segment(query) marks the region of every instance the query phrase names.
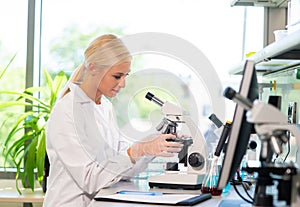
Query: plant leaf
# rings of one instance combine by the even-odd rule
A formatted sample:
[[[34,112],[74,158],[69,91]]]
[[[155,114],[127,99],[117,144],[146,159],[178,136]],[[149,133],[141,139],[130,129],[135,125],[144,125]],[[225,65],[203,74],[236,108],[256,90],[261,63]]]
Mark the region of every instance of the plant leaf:
[[[16,52],[10,60],[6,67],[4,68],[0,75],[0,79],[1,79],[9,67],[11,63],[12,63],[15,58],[17,54]]]
[[[19,128],[20,123],[24,121],[26,118],[32,114],[32,112],[28,111],[30,112],[26,112],[20,116],[17,120],[15,124],[12,128],[12,130],[11,130],[6,138],[5,143],[4,141],[4,146],[7,146],[12,137],[14,136],[17,131],[19,131],[18,126]],[[22,126],[21,129],[23,128]]]
[[[50,92],[49,96],[50,100],[54,98],[52,97],[53,91],[53,81],[48,71],[46,70],[44,70],[45,80],[46,78],[46,84],[47,88]]]
[[[36,160],[37,170],[38,180],[40,183],[41,185],[44,175],[44,167],[46,152],[46,138],[45,131],[42,131],[41,134],[39,144],[37,150]]]
[[[0,108],[5,108],[15,106],[28,106],[35,107],[39,107],[39,105],[35,105],[31,103],[27,102],[15,101],[7,101],[9,102],[2,103],[0,104]]]
[[[35,176],[34,173],[35,166],[36,160],[36,148],[38,141],[37,137],[34,137],[29,144],[28,150],[25,156],[24,167],[24,177],[28,183],[29,187],[34,191]]]
[[[53,82],[53,86],[52,91],[50,102],[49,104],[51,108],[55,104],[58,94],[63,87],[67,81],[67,77],[65,73],[66,72],[60,71],[55,77]]]
[[[5,161],[7,160],[8,156],[10,156],[13,162],[18,162],[24,159],[24,156],[19,156],[19,155],[25,148],[25,146],[24,145],[27,140],[31,138],[32,137],[26,134],[20,138],[18,139],[9,146],[5,151]]]
[[[22,193],[19,187],[19,175],[23,176],[22,175],[20,169],[20,163],[22,162],[17,162],[19,163],[15,163],[16,168],[17,170],[15,179],[16,183],[16,188],[20,195],[22,194]],[[21,180],[23,181],[22,177]]]
[[[17,92],[13,91],[9,91],[5,90],[4,91],[0,91],[0,94],[5,94],[16,95],[21,96],[17,99],[27,99],[33,102],[36,102],[44,106],[45,107],[49,106],[42,101],[29,94],[25,93]]]

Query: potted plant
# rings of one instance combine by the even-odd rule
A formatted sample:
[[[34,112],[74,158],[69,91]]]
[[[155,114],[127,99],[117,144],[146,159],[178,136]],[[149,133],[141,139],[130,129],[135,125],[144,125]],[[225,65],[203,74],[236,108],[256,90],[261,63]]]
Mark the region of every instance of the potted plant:
[[[31,188],[34,192],[36,177],[42,186],[42,184],[44,177],[44,166],[46,154],[45,139],[45,125],[49,117],[51,111],[57,99],[58,95],[68,78],[64,72],[59,72],[53,79],[50,75],[48,71],[44,70],[45,86],[25,88],[24,92],[1,90],[0,92],[1,96],[5,95],[14,97],[14,100],[0,103],[0,109],[14,107],[23,107],[25,111],[20,114],[15,114],[7,119],[13,119],[14,123],[9,130],[4,142],[3,154],[5,163],[10,159],[16,169],[16,185],[17,189],[21,195],[20,189],[18,185],[18,181],[21,177],[23,187]]]

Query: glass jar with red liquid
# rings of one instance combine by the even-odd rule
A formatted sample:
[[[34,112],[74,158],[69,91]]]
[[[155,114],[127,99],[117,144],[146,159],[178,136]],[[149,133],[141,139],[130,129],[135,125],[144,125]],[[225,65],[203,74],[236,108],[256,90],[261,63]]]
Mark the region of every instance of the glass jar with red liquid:
[[[219,176],[220,171],[220,167],[218,164],[218,157],[214,157],[214,158],[208,160],[208,165],[207,172],[203,181],[201,189],[202,193],[211,193],[213,197],[214,196],[220,196],[222,193],[222,189],[217,189]]]

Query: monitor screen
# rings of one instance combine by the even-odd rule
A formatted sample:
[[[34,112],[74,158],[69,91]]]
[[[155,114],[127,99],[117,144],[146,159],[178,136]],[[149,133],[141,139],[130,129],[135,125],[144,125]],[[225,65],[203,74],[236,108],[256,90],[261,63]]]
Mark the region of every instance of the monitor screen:
[[[246,117],[246,110],[242,107],[237,104],[235,110],[230,133],[228,137],[227,146],[220,174],[218,185],[218,189],[224,188],[237,171],[244,156],[246,152],[251,133],[253,132],[253,124],[247,122]],[[257,99],[258,99],[259,93],[254,61],[246,60],[244,66],[242,79],[239,90],[239,94],[244,97],[246,97],[252,102]]]

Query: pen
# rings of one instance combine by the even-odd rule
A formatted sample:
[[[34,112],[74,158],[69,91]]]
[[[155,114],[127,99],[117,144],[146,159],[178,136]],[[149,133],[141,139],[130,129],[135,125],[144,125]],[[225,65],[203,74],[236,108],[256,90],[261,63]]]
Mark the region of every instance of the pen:
[[[161,196],[164,194],[161,192],[153,192],[149,191],[151,192],[147,191],[121,191],[117,192],[117,194],[121,194],[134,195],[139,195],[154,196]]]

